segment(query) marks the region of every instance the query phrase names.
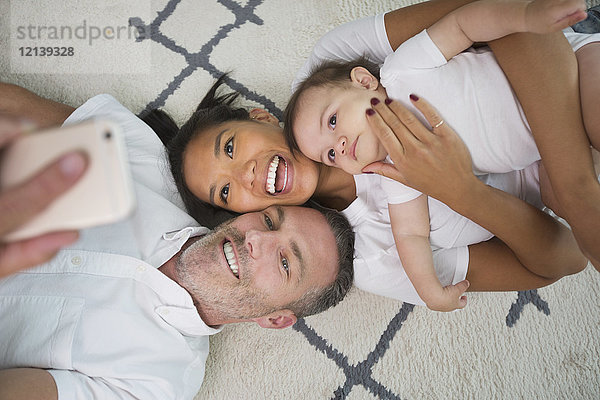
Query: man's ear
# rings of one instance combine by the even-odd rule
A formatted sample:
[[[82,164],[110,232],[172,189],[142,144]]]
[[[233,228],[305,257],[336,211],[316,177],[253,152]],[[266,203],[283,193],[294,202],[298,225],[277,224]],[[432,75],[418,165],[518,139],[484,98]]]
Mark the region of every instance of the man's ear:
[[[366,89],[371,90],[376,90],[379,85],[377,78],[370,73],[366,68],[358,66],[351,70],[350,77],[353,83],[358,85]]]
[[[249,114],[251,119],[272,124],[278,127],[279,127],[279,120],[273,115],[266,110],[264,109],[259,108],[255,108],[251,110],[250,110]]]
[[[268,315],[262,317],[251,319],[263,328],[279,329],[286,328],[295,324],[297,320],[297,318],[291,310],[285,309],[276,311]]]

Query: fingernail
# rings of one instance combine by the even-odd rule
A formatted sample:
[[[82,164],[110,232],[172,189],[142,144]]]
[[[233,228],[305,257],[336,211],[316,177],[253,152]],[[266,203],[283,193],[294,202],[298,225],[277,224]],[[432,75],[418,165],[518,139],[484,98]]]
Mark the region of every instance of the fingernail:
[[[380,103],[380,100],[376,98],[372,98],[370,101],[373,106],[374,106]]]
[[[59,167],[63,175],[68,178],[75,178],[81,174],[85,167],[85,158],[82,154],[77,152],[78,153],[72,153],[65,156],[61,159],[59,163]]]
[[[385,100],[385,104],[387,105],[391,104],[392,100],[393,99],[387,98]]]
[[[411,100],[416,102],[417,100],[418,102],[419,98],[418,96],[414,94],[410,94],[410,96],[409,96]]]
[[[375,113],[376,112],[372,109],[368,109],[367,108],[366,113],[369,116],[373,116]]]

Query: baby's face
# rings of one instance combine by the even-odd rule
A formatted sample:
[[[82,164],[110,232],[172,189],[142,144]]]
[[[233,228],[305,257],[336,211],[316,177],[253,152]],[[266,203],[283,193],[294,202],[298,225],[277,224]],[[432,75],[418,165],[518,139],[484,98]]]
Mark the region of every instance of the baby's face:
[[[385,95],[376,90],[367,89],[355,83],[341,86],[316,87],[309,89],[299,99],[296,118],[293,124],[294,137],[302,153],[312,160],[331,166],[338,167],[351,174],[360,174],[365,166],[375,161],[383,160],[388,154],[372,131],[366,117],[366,110],[370,108],[370,98],[377,97],[383,102]]]

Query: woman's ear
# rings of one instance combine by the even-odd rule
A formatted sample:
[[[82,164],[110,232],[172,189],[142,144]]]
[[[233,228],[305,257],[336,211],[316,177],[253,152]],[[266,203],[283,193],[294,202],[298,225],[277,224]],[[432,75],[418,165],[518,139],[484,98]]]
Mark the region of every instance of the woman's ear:
[[[280,329],[286,328],[295,324],[298,319],[292,311],[287,309],[283,309],[274,312],[268,315],[262,317],[251,319],[263,328]]]
[[[369,72],[366,68],[362,67],[356,67],[351,70],[350,77],[353,83],[362,87],[369,90],[376,90],[379,85],[378,79]]]
[[[273,115],[266,110],[264,109],[259,108],[255,108],[251,110],[250,110],[249,114],[251,119],[272,124],[278,127],[279,127],[279,120]]]

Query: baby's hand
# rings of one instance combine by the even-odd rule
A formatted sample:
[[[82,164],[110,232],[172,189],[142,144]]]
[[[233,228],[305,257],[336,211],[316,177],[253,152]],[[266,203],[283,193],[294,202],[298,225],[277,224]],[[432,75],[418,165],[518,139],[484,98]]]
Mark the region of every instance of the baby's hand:
[[[467,303],[467,299],[464,294],[469,287],[469,283],[466,279],[456,284],[444,287],[443,288],[439,295],[427,302],[427,307],[432,310],[437,311],[449,312],[457,309],[461,309],[465,307]]]
[[[525,15],[526,30],[529,32],[542,34],[554,32],[561,30],[587,18],[586,5],[585,0],[535,0],[527,4]]]

